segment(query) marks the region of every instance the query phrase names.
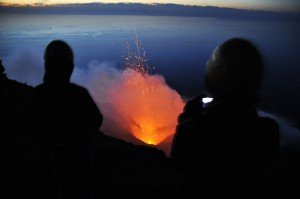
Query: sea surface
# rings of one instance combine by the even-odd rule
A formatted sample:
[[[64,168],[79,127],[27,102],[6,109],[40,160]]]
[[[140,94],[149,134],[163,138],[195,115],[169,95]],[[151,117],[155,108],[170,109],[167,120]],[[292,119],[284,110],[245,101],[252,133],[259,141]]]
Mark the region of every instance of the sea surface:
[[[9,77],[29,84],[36,85],[42,81],[43,65],[43,52],[47,44],[54,39],[61,39],[67,41],[72,47],[75,53],[75,66],[84,70],[92,62],[109,63],[118,68],[123,69],[123,55],[127,43],[133,44],[135,37],[139,38],[149,60],[150,73],[163,75],[170,86],[181,94],[185,98],[195,95],[203,90],[203,78],[205,62],[209,57],[214,48],[225,40],[235,37],[245,38],[253,41],[263,54],[266,66],[263,86],[260,101],[260,108],[276,114],[282,115],[299,126],[300,122],[300,35],[300,23],[294,20],[246,19],[233,19],[190,17],[154,16],[85,15],[54,15],[6,14],[0,13],[0,57],[6,67],[6,72]]]

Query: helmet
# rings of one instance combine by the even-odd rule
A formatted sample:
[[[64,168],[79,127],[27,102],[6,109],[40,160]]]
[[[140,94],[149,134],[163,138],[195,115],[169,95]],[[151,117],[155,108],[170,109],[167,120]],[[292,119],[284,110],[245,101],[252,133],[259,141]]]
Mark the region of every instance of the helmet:
[[[215,49],[210,58],[207,62],[205,71],[206,87],[209,93],[216,97],[221,97],[239,98],[247,100],[256,100],[259,89],[260,88],[263,71],[263,61],[261,56],[259,52],[255,46],[250,42],[243,39],[235,38],[227,41],[222,44]]]

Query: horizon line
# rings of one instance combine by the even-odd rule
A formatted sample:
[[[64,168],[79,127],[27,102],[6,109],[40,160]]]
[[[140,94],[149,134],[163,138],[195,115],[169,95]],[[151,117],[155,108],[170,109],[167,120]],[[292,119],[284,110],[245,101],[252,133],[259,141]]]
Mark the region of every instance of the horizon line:
[[[187,4],[169,3],[145,3],[125,2],[120,2],[112,3],[100,2],[80,3],[82,2],[74,3],[56,3],[50,4],[44,3],[24,4],[14,3],[12,4],[0,2],[0,6],[5,7],[26,8],[47,8],[65,6],[88,5],[97,4],[102,5],[100,4],[107,5],[144,5],[149,6],[166,5],[164,6],[171,5],[185,7],[210,8],[231,9],[238,10],[251,11],[255,12],[255,11],[276,13],[289,14],[300,14],[300,11],[292,11],[280,10],[260,9],[253,8],[237,7],[224,6],[206,5]]]

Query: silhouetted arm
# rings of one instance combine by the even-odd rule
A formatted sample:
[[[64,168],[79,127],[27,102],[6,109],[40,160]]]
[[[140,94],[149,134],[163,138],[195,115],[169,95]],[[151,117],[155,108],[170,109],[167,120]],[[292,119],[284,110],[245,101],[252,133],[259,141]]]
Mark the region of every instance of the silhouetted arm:
[[[203,109],[202,98],[207,97],[207,95],[203,94],[201,94],[197,96],[188,101],[185,106],[183,111],[178,117],[177,121],[180,123],[188,119],[190,119],[197,115],[197,114],[201,113]]]
[[[95,103],[91,96],[88,92],[89,91],[85,90],[85,107],[87,116],[86,120],[87,119],[91,129],[96,130],[98,130],[101,126],[103,121],[103,117],[99,109]]]
[[[182,125],[178,124],[180,125],[177,125],[172,144],[171,153],[171,157],[173,161],[174,161],[177,166],[181,166],[183,165],[185,161],[184,159],[187,154],[186,155],[186,150],[184,134],[185,133],[183,130]]]

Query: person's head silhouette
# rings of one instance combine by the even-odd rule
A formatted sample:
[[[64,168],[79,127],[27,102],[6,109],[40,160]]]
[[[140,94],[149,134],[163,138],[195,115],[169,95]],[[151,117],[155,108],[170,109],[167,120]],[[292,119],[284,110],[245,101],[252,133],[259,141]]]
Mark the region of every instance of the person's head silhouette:
[[[244,39],[234,38],[225,42],[216,48],[207,62],[205,75],[207,91],[214,97],[224,100],[236,99],[240,101],[255,103],[257,99],[258,92],[260,88],[263,72],[263,60],[257,48],[250,42]]]
[[[66,42],[59,40],[55,40],[51,42],[50,42],[46,48],[44,55],[44,63],[45,69],[44,82],[59,83],[65,83],[70,82],[70,78],[74,68],[74,62],[73,64],[74,56],[73,52],[71,48]]]

